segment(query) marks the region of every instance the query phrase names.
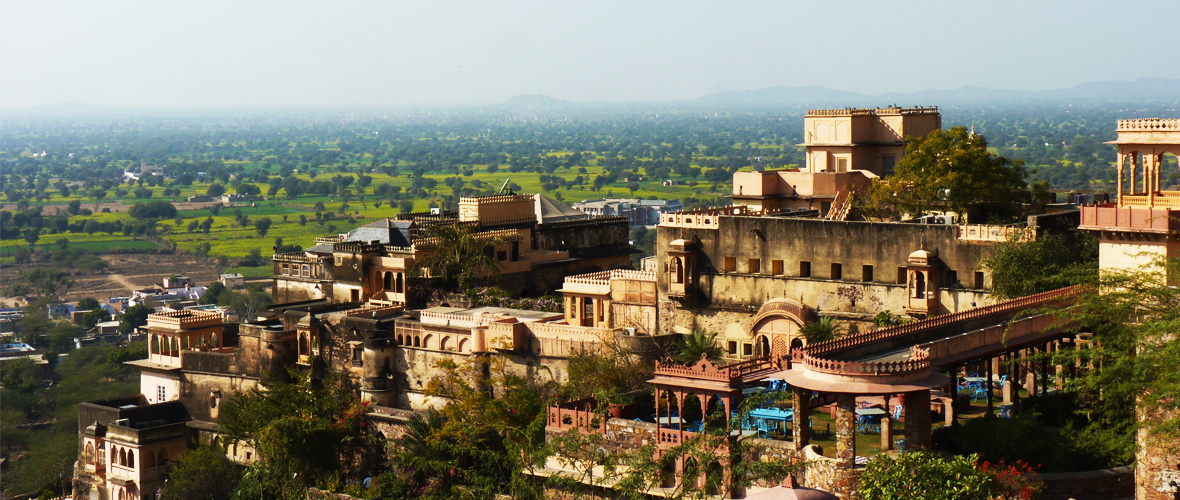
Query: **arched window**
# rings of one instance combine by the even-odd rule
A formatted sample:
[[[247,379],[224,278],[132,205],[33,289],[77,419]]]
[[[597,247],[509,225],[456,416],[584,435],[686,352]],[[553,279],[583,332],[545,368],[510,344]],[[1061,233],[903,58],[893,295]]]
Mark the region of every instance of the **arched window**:
[[[120,448],[119,453],[119,465],[122,466],[127,466],[127,456],[126,449]]]
[[[926,290],[926,286],[925,273],[917,272],[915,278],[915,296],[921,298],[925,298]]]
[[[393,273],[389,272],[383,272],[383,290],[387,291],[393,289]]]
[[[404,273],[397,273],[395,289],[395,293],[404,293]]]
[[[135,467],[135,459],[134,450],[129,450],[127,456],[127,465],[130,469]]]
[[[299,336],[299,355],[309,355],[310,353],[308,335],[306,332],[301,332]]]
[[[421,343],[420,338],[421,337],[415,336],[413,346],[416,347],[421,347]]]
[[[96,458],[95,453],[95,449],[93,443],[88,442],[86,445],[83,458],[84,458],[84,463],[94,463]]]
[[[166,448],[162,448],[159,452],[157,459],[157,466],[163,466],[167,465],[169,460],[168,455]]]
[[[427,335],[423,338],[422,347],[427,348],[429,349],[434,347],[432,345],[433,336],[431,335]]]
[[[447,350],[450,338],[448,337],[442,337],[442,338],[439,345],[439,351],[443,351]]]
[[[468,339],[464,338],[459,341],[458,346],[458,352],[467,352],[468,346]]]

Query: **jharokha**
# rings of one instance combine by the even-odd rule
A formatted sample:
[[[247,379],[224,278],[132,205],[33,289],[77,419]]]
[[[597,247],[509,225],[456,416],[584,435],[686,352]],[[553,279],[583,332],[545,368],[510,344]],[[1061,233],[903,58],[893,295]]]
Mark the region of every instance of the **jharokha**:
[[[1111,203],[1057,208],[1010,226],[971,225],[951,214],[905,222],[847,221],[853,197],[878,177],[892,175],[908,137],[923,136],[942,127],[938,108],[809,110],[805,119],[805,168],[734,174],[731,206],[660,214],[655,254],[632,269],[627,217],[592,217],[539,194],[462,198],[457,212],[410,213],[318,239],[306,251],[274,254],[273,306],[233,324],[217,314],[189,310],[152,314],[143,330],[149,344],[149,358],[128,363],[140,370],[140,393],[79,406],[79,459],[73,498],[154,499],[170,464],[196,443],[220,441],[220,409],[237,394],[257,387],[268,373],[309,370],[318,363],[345,375],[371,410],[372,428],[392,439],[409,414],[448,403],[423,393],[441,360],[463,363],[481,354],[502,360],[509,372],[528,376],[544,370],[559,382],[567,381],[570,355],[611,344],[641,356],[693,331],[715,332],[722,360],[681,364],[661,360],[649,381],[656,415],[650,419],[595,418],[595,400],[565,401],[548,409],[547,433],[601,433],[617,450],[652,445],[660,455],[706,431],[682,416],[715,411],[734,419],[742,400],[770,386],[790,392],[791,408],[766,417],[782,426],[735,432],[728,440],[753,443],[743,457],[721,445],[708,464],[679,457],[671,463],[653,497],[681,486],[689,468],[716,475],[727,485],[735,460],[789,459],[809,464],[793,480],[843,498],[855,498],[863,461],[858,459],[857,429],[872,415],[884,448],[930,449],[932,424],[956,422],[963,408],[960,382],[969,369],[985,381],[1003,380],[1001,398],[985,392],[989,412],[1013,402],[1022,386],[1031,395],[1061,384],[1061,367],[1020,361],[1031,354],[1083,347],[1090,337],[1043,311],[1069,307],[1077,291],[1067,288],[1001,302],[992,297],[992,275],[981,263],[998,244],[1014,239],[1033,240],[1054,229],[1077,228],[1098,235],[1103,270],[1136,267],[1155,257],[1180,257],[1180,192],[1160,191],[1161,155],[1180,152],[1180,119],[1123,120],[1118,123],[1118,166],[1121,190]],[[431,294],[440,278],[415,264],[440,250],[431,228],[463,225],[484,242],[499,268],[499,285],[515,296],[555,291],[565,298],[562,311],[542,311],[473,305],[461,294]],[[1174,499],[1180,459],[1142,438],[1134,481],[1137,499]],[[833,450],[811,443],[819,430],[806,415],[822,407],[832,418]],[[810,344],[800,330],[827,319],[843,326],[834,339]],[[718,490],[735,499],[798,485],[759,484]],[[581,475],[576,465],[554,457],[538,475]],[[252,463],[257,451],[232,443],[224,448],[234,462]],[[908,321],[877,329],[873,319],[884,310]],[[1180,284],[1180,276],[1160,276],[1170,284]]]

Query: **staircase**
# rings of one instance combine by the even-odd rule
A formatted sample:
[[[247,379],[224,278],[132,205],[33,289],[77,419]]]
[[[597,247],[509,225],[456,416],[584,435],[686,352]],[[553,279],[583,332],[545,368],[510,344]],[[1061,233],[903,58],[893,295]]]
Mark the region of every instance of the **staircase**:
[[[828,220],[845,221],[852,206],[852,194],[848,191],[838,191],[826,217]]]

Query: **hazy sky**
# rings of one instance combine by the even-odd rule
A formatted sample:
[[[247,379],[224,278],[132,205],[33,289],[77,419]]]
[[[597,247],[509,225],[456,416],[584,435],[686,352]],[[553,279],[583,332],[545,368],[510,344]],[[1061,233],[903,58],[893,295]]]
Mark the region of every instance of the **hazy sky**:
[[[0,0],[0,108],[76,102],[117,107],[492,104],[523,93],[541,93],[578,102],[690,100],[712,92],[778,86],[818,85],[872,94],[967,86],[1036,90],[1062,88],[1097,80],[1129,80],[1142,77],[1180,78],[1180,0],[1093,1],[975,0],[834,2],[828,0],[760,2],[550,1],[524,2],[346,2],[14,1]]]

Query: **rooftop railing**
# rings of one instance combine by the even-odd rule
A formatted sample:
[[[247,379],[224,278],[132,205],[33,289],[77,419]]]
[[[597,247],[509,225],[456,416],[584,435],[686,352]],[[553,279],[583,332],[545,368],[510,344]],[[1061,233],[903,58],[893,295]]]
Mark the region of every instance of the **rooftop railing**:
[[[797,349],[793,351],[794,361],[803,363],[807,370],[824,373],[854,376],[886,376],[901,375],[919,372],[930,369],[930,358],[928,350],[912,345],[909,359],[898,361],[865,362],[855,361],[846,361],[825,359],[812,355],[805,349]]]
[[[1159,118],[1147,118],[1143,119],[1136,119],[1118,120],[1117,125],[1117,131],[1180,131],[1180,118],[1173,118],[1169,119]]]

